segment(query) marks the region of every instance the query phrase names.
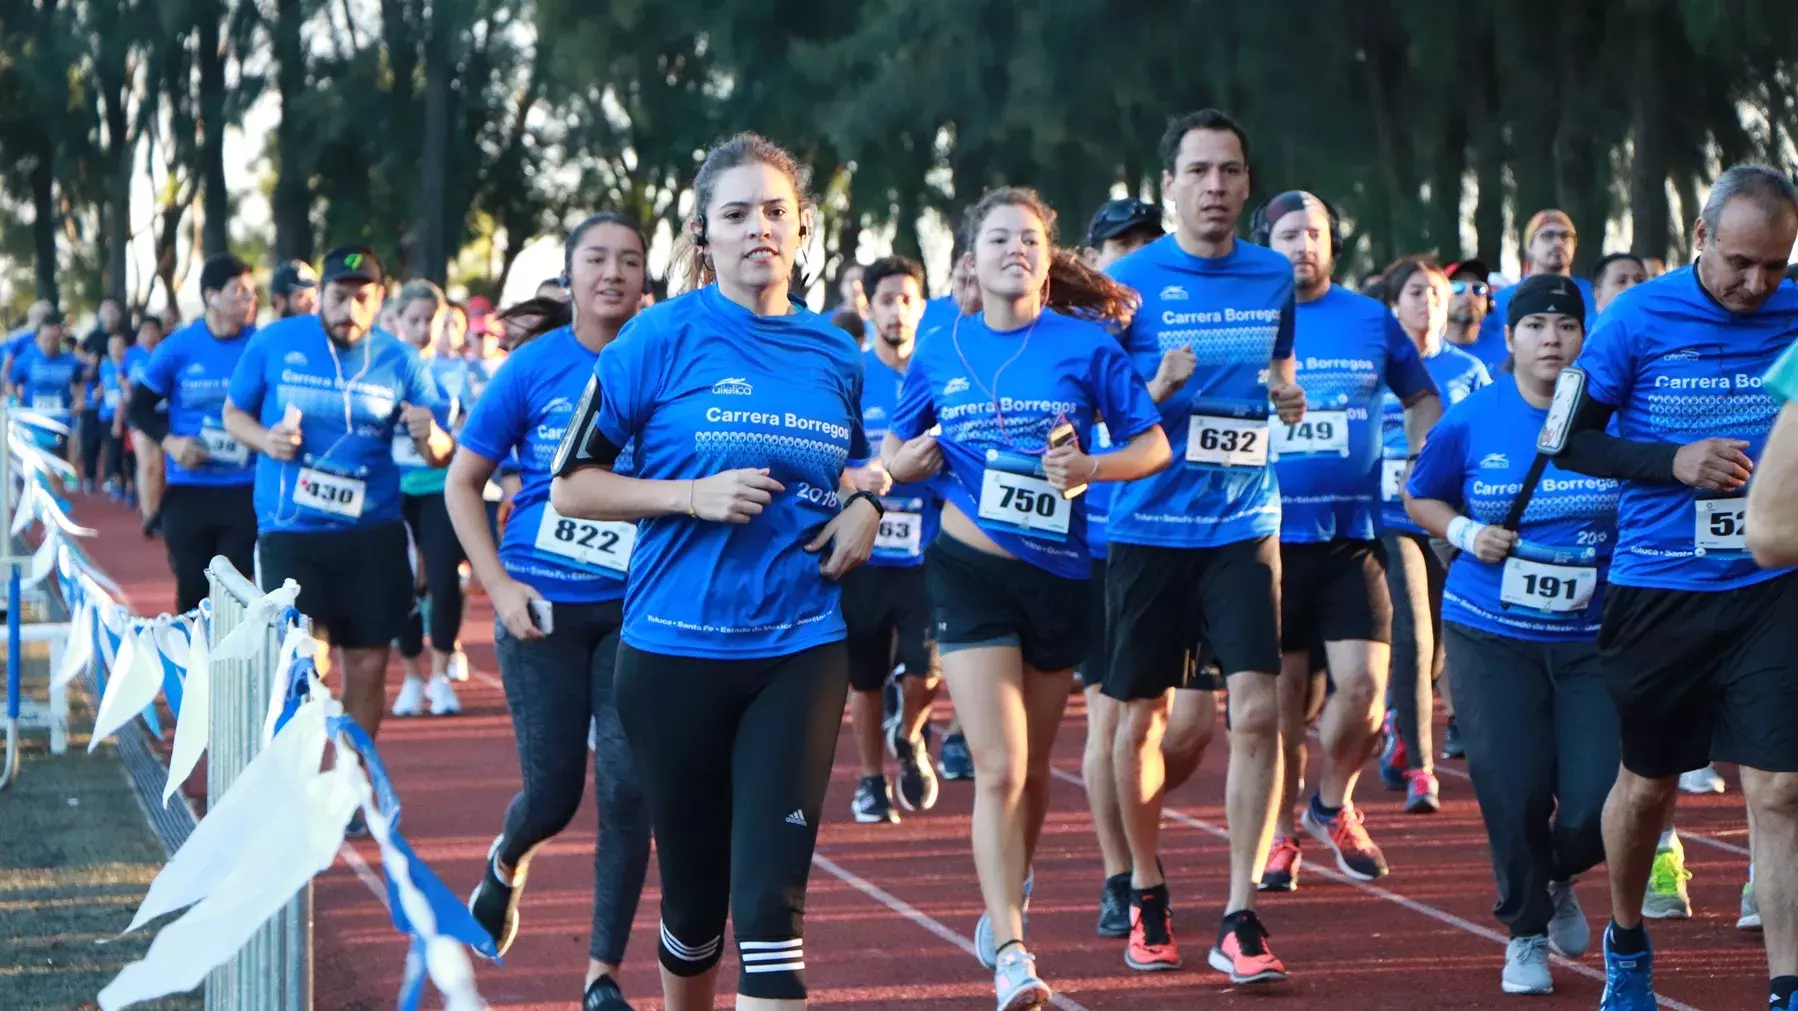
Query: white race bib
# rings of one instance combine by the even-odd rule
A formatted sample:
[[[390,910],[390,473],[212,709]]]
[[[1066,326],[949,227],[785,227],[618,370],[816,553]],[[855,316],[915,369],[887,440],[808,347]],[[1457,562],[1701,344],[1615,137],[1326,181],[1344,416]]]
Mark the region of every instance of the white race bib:
[[[1402,486],[1408,463],[1406,459],[1381,459],[1381,492],[1383,501],[1396,502],[1402,500]]]
[[[222,429],[210,428],[202,428],[198,435],[198,439],[211,461],[226,465],[243,466],[248,462],[248,449]]]
[[[1547,564],[1511,557],[1504,563],[1501,587],[1501,600],[1506,604],[1544,612],[1563,613],[1584,610],[1590,603],[1597,585],[1597,569],[1593,567],[1570,566]]]
[[[607,570],[621,575],[627,572],[636,534],[635,523],[597,521],[564,517],[545,504],[534,544],[538,550],[567,558],[586,566]]]
[[[1099,449],[1110,449],[1112,445],[1107,424],[1101,421],[1095,424],[1092,430],[1093,445]]]
[[[392,459],[395,464],[404,467],[426,467],[427,463],[418,450],[415,442],[408,431],[403,428],[394,435],[392,446]]]
[[[1695,501],[1695,527],[1694,534],[1696,553],[1701,556],[1710,551],[1746,552],[1746,497],[1719,499],[1701,499]]]
[[[114,389],[109,389],[105,391],[103,400],[106,407],[116,410],[122,400],[122,396],[121,391]]]
[[[1241,418],[1212,415],[1194,414],[1190,416],[1186,460],[1189,464],[1254,467],[1266,466],[1268,458],[1268,421],[1264,418]]]
[[[363,510],[366,491],[364,480],[332,474],[301,466],[293,497],[295,505],[354,519],[359,518]]]
[[[1016,530],[1025,535],[1058,540],[1064,539],[1068,533],[1072,512],[1072,502],[1066,499],[1043,478],[1017,474],[989,467],[984,472],[978,511],[979,517]]]
[[[893,556],[915,557],[921,553],[922,514],[889,510],[883,514],[880,520],[875,547],[877,553]]]
[[[1276,456],[1319,454],[1347,456],[1349,451],[1347,412],[1311,410],[1296,424],[1276,423],[1273,427],[1274,450]]]
[[[33,410],[40,412],[57,412],[63,410],[63,401],[58,395],[40,395],[34,395],[31,402]]]

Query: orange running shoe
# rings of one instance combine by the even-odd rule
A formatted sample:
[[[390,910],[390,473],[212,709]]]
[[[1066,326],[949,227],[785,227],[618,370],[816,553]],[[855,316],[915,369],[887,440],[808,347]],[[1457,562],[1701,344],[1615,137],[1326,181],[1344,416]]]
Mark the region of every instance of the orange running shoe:
[[[1345,804],[1335,817],[1326,819],[1319,815],[1315,802],[1307,805],[1302,817],[1303,825],[1311,835],[1334,850],[1339,871],[1359,881],[1372,881],[1387,875],[1390,869],[1382,852],[1364,829],[1362,812],[1350,804]]]
[[[1130,968],[1140,971],[1164,971],[1180,968],[1181,962],[1173,935],[1171,913],[1168,907],[1165,885],[1150,889],[1136,890],[1131,907],[1131,929],[1124,959]]]
[[[1283,982],[1288,978],[1284,965],[1271,951],[1266,944],[1268,933],[1253,910],[1240,910],[1225,917],[1220,925],[1218,943],[1209,951],[1208,962],[1213,969],[1228,975],[1233,983],[1242,984]]]
[[[1262,879],[1256,888],[1264,892],[1293,892],[1298,888],[1298,871],[1303,860],[1298,839],[1277,834],[1273,840]]]

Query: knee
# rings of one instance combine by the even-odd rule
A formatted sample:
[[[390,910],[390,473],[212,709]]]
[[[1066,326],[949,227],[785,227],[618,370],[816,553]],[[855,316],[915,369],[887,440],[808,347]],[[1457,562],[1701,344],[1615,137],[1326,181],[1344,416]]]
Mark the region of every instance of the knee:
[[[1776,822],[1790,826],[1798,823],[1798,773],[1770,773],[1751,769],[1741,768],[1741,782],[1750,808],[1756,820],[1771,823]]]
[[[1152,742],[1159,742],[1166,730],[1168,705],[1165,697],[1146,700],[1133,700],[1120,704],[1118,739],[1127,744],[1134,750],[1140,749]]]
[[[673,975],[684,978],[699,976],[713,969],[722,957],[723,918],[719,917],[715,923],[676,923],[671,925],[669,912],[665,908],[660,928],[658,954],[661,965]]]
[[[1272,679],[1251,675],[1235,679],[1243,683],[1231,685],[1230,709],[1230,731],[1233,739],[1271,741],[1279,735],[1279,709],[1277,696],[1273,689]]]
[[[1661,811],[1673,800],[1677,787],[1677,778],[1650,779],[1622,769],[1607,801],[1607,805],[1618,805],[1631,814],[1638,815]]]
[[[975,785],[978,791],[1009,802],[1021,797],[1030,775],[1021,741],[1014,753],[1002,748],[974,749]]]
[[[603,827],[622,829],[641,820],[647,826],[647,811],[640,781],[633,775],[612,775],[602,778],[596,785],[595,800]],[[568,816],[572,819],[575,809],[570,809]]]

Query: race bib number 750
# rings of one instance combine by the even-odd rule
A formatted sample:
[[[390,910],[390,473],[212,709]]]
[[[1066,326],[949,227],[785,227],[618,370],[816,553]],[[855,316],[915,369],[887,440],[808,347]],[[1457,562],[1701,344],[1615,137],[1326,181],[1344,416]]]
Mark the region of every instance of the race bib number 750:
[[[984,472],[978,512],[980,518],[1029,536],[1060,540],[1065,538],[1069,530],[1073,503],[1065,498],[1044,479],[988,467]]]

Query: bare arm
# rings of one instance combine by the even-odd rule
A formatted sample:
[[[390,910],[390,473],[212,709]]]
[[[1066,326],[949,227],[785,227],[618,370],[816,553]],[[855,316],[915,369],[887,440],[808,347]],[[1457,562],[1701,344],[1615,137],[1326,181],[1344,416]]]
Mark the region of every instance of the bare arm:
[[[476,575],[483,587],[492,587],[509,578],[499,557],[488,522],[482,493],[497,464],[464,449],[454,456],[445,479],[444,493],[446,508],[454,530]]]
[[[1429,432],[1442,415],[1442,401],[1437,393],[1424,390],[1403,403],[1406,436],[1410,454],[1414,457],[1420,452]]]
[[[1758,564],[1770,568],[1798,564],[1798,407],[1789,401],[1779,413],[1773,430],[1754,470],[1754,478],[1749,487],[1747,510],[1747,539],[1749,548]]]
[[[587,466],[552,481],[550,498],[552,507],[564,517],[608,521],[630,521],[670,515],[691,515],[696,481],[641,479],[616,475],[607,467]]]
[[[259,452],[265,452],[269,441],[269,431],[253,416],[227,401],[222,411],[222,421],[226,432],[233,438]]]
[[[1423,498],[1413,498],[1407,490],[1402,494],[1406,510],[1412,521],[1436,538],[1446,539],[1449,523],[1460,514],[1459,510],[1442,500]]]

